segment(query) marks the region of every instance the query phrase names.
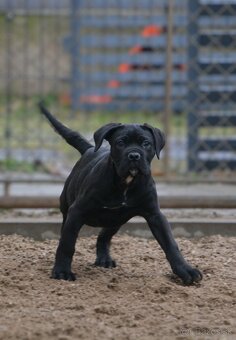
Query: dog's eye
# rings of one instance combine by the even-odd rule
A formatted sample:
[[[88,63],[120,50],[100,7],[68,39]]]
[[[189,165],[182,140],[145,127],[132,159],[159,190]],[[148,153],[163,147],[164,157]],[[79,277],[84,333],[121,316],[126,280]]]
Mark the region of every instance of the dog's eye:
[[[151,144],[149,141],[145,140],[142,144],[142,146],[146,148],[150,146]]]
[[[123,140],[118,140],[116,144],[118,147],[123,147],[125,144]]]

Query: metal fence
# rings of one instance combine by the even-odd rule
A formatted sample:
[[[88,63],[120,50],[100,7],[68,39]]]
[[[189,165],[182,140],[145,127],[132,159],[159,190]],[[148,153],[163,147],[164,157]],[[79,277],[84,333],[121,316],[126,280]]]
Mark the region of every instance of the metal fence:
[[[40,0],[0,1],[0,34],[1,40],[0,107],[1,140],[0,159],[10,158],[22,161],[52,163],[55,167],[55,161],[64,156],[66,160],[77,157],[49,128],[37,111],[36,105],[39,99],[43,98],[58,117],[70,126],[83,132],[91,139],[92,131],[108,121],[135,122],[147,122],[160,127],[166,132],[168,143],[162,155],[163,162],[154,163],[154,172],[176,177],[194,174],[195,178],[208,178],[216,176],[222,180],[233,177],[236,163],[235,116],[236,116],[235,83],[235,64],[236,0],[158,0],[131,0],[127,1],[99,0],[44,1]]]
[[[62,97],[69,92],[70,84],[69,80],[70,74],[70,59],[63,47],[63,39],[70,30],[70,8],[67,1],[40,1],[32,0],[16,1],[11,0],[7,1],[0,1],[0,37],[1,51],[0,66],[1,70],[0,75],[0,135],[1,139],[0,160],[9,159],[19,162],[32,162],[36,163],[54,161],[58,158],[61,145],[52,133],[47,128],[39,114],[36,106],[39,99],[43,98],[55,108],[63,107],[59,102]]]
[[[189,1],[188,12],[189,21],[188,28],[189,39],[188,48],[189,61],[188,70],[188,152],[188,164],[190,170],[197,171],[210,171],[227,173],[228,171],[236,169],[236,52],[236,1],[203,1],[193,0]]]

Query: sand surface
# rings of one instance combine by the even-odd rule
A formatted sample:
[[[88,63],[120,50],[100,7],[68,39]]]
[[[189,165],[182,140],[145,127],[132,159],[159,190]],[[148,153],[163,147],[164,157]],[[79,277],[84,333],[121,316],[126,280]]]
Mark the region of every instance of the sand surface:
[[[117,269],[103,269],[94,267],[96,237],[78,239],[73,266],[78,278],[75,282],[56,281],[49,278],[57,244],[56,240],[40,242],[14,235],[10,236],[0,236],[0,339],[57,339],[64,340],[75,339],[84,340],[111,339],[115,340],[200,339],[236,339],[236,238],[227,238],[216,236],[190,240],[184,239],[177,240],[181,249],[187,259],[202,270],[204,278],[201,283],[189,287],[183,286],[172,274],[164,255],[155,241],[130,237],[125,235],[113,237],[112,253],[117,262]]]

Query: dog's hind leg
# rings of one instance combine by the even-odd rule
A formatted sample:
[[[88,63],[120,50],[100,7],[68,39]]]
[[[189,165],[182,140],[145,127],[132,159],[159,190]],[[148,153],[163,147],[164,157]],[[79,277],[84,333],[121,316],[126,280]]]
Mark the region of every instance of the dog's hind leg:
[[[68,206],[66,198],[67,184],[67,182],[66,182],[62,192],[60,196],[60,210],[62,214],[63,219],[61,229],[61,235],[63,231],[63,230],[67,217],[69,207]]]
[[[62,219],[63,217],[62,221],[61,230],[61,235],[63,233],[63,229],[67,218],[67,212],[63,212],[62,215]]]
[[[110,253],[110,245],[112,237],[116,234],[120,227],[121,226],[115,226],[117,227],[109,228],[103,228],[100,233],[97,239],[96,249],[96,253],[97,257],[96,258],[95,265],[100,267],[109,268],[116,267],[116,262],[111,258]]]
[[[71,266],[72,260],[75,250],[75,245],[78,234],[80,230],[83,225],[82,219],[77,207],[73,206],[69,209],[67,217],[62,229],[61,236],[58,247],[56,252],[56,256],[55,263],[53,268],[51,277],[55,279],[60,279],[72,281],[76,280],[75,274],[71,270]]]

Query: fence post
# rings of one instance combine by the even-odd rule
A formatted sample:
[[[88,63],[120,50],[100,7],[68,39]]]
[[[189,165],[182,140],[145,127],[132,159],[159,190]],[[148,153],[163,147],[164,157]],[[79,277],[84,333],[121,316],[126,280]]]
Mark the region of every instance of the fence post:
[[[174,0],[168,0],[167,7],[167,36],[166,59],[166,69],[165,94],[165,95],[164,130],[167,139],[165,147],[164,160],[164,171],[166,176],[168,177],[170,170],[170,165],[169,163],[170,159],[169,148],[170,130],[172,111],[172,53],[173,53],[172,49],[173,27],[173,10]]]
[[[5,91],[6,99],[6,111],[5,115],[6,119],[5,124],[5,142],[6,140],[5,149],[5,156],[6,160],[10,159],[12,155],[11,144],[11,133],[12,135],[11,127],[12,105],[12,59],[13,55],[12,50],[12,23],[14,16],[13,18],[12,2],[8,0],[7,5],[7,11],[5,15],[6,29],[6,85],[6,93]]]
[[[199,82],[198,75],[199,77],[198,62],[198,36],[198,22],[199,4],[199,0],[188,0],[188,26],[187,24],[188,39],[188,96],[187,100],[188,104],[188,118],[187,122],[188,132],[188,169],[191,171],[197,170],[197,166],[196,162],[197,160],[196,147],[197,149],[198,135],[197,102],[199,99]]]
[[[80,4],[80,0],[72,0],[71,3],[71,112],[71,116],[74,117],[79,105],[79,56],[80,50],[79,41],[80,27],[80,23],[79,16],[78,16]]]

